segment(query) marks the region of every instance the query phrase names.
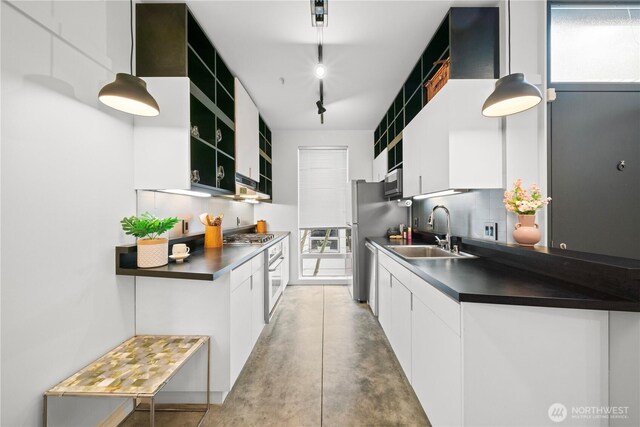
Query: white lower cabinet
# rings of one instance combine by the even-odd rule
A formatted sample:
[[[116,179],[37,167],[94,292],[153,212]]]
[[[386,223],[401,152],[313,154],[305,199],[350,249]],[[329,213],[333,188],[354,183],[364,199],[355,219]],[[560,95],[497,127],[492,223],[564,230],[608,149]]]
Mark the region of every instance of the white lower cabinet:
[[[388,270],[381,265],[378,265],[378,320],[390,341],[392,332],[391,327],[391,310],[392,306],[391,301],[392,296],[391,283],[391,275]]]
[[[378,301],[379,321],[408,379],[433,426],[558,426],[548,415],[550,405],[561,402],[567,409],[566,425],[595,426],[608,426],[608,420],[601,417],[574,418],[572,411],[587,408],[609,407],[609,312],[605,311],[458,302],[452,299],[384,253],[378,252],[379,297]],[[622,423],[612,420],[611,425],[627,425]]]
[[[462,407],[461,346],[460,337],[453,331],[426,305],[419,299],[414,296],[411,314],[412,326],[412,358],[411,383],[419,400],[428,416],[433,426],[462,426]]]
[[[412,354],[411,348],[412,344],[412,319],[411,314],[412,294],[399,280],[392,276],[391,297],[391,333],[390,342],[407,378],[412,378],[412,368],[411,364]]]
[[[282,244],[282,248],[284,260],[282,266],[282,279],[284,288],[289,285],[290,277],[290,250],[289,235],[283,239]]]
[[[264,254],[260,254],[231,271],[230,336],[231,378],[234,383],[248,358],[264,326],[264,288],[265,284],[264,259]]]
[[[264,251],[214,281],[141,277],[136,278],[136,333],[155,335],[206,335],[211,337],[211,398],[213,403],[222,403],[234,384],[249,356],[264,326],[264,288],[265,272]],[[199,352],[194,357],[194,362],[186,365],[178,376],[168,384],[163,391],[169,402],[184,403],[200,401],[202,397],[194,397],[193,393],[202,393],[206,386],[206,352]]]
[[[260,256],[253,259],[252,262],[251,292],[252,310],[251,316],[252,322],[252,328],[251,332],[252,338],[252,347],[255,345],[265,325],[264,317],[264,298],[265,284],[264,257]]]
[[[235,381],[250,353],[253,346],[252,337],[252,295],[251,290],[252,281],[250,276],[231,292],[230,317],[230,363],[231,361],[230,372],[232,381]]]

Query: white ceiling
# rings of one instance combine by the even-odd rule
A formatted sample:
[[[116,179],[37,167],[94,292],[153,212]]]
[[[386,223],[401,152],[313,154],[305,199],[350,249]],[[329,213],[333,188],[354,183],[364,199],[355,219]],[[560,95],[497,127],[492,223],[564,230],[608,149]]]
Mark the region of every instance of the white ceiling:
[[[371,130],[375,128],[397,93],[453,1],[371,1],[329,0],[329,26],[324,29],[324,62],[329,70],[324,82],[325,125],[320,125],[315,103],[319,98],[318,80],[312,75],[317,58],[317,30],[311,26],[310,0],[288,1],[210,1],[196,0],[186,2],[233,72],[242,81],[271,129],[314,129]]]

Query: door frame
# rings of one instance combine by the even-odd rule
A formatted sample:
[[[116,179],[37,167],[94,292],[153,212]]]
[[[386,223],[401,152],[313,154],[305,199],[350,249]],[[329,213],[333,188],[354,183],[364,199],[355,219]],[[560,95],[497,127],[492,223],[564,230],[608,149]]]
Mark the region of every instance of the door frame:
[[[577,83],[565,82],[560,83],[552,81],[551,68],[551,9],[553,5],[566,4],[580,5],[597,4],[605,5],[610,4],[623,5],[627,4],[632,5],[637,5],[637,0],[547,0],[546,23],[546,62],[547,88],[554,88],[556,92],[640,92],[640,83],[622,82],[618,83],[612,82],[575,82]],[[553,198],[553,187],[552,172],[553,168],[552,149],[552,123],[553,101],[547,104],[547,181],[548,195]],[[553,202],[547,206],[547,241],[549,247],[553,247],[553,223],[552,218]]]

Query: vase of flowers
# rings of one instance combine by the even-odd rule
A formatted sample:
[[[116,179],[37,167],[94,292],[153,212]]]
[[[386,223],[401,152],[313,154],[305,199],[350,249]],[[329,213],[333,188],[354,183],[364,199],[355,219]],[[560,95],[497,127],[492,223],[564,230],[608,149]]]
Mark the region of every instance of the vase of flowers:
[[[162,266],[168,264],[168,239],[164,238],[160,238],[160,236],[173,228],[177,224],[178,219],[174,217],[159,219],[147,212],[138,217],[136,216],[126,217],[121,220],[122,227],[127,235],[132,235],[138,238],[137,243],[137,266],[140,268],[152,268]]]
[[[533,246],[541,240],[541,234],[538,224],[535,223],[535,216],[536,212],[546,206],[551,200],[551,198],[541,196],[540,187],[536,184],[532,184],[529,190],[523,188],[521,179],[514,181],[514,189],[505,192],[503,202],[507,211],[518,214],[518,221],[513,232],[514,241],[523,246]]]

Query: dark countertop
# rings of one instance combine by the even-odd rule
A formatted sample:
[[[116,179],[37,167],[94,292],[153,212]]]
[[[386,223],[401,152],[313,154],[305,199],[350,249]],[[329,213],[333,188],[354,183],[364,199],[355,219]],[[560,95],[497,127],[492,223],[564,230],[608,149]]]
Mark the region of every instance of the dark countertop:
[[[135,245],[120,246],[116,247],[116,274],[122,275],[184,279],[204,280],[213,281],[252,258],[283,239],[291,233],[287,232],[269,232],[276,236],[270,241],[262,245],[225,245],[220,248],[206,249],[201,245],[191,245],[190,242],[199,241],[201,234],[195,235],[169,241],[169,245],[177,243],[187,243],[191,248],[191,254],[183,263],[177,263],[171,260],[167,265],[161,267],[146,269],[137,268],[135,261]],[[125,261],[125,255],[129,255]]]
[[[566,281],[491,261],[483,257],[460,259],[405,260],[384,247],[398,243],[383,237],[366,238],[380,250],[442,292],[459,302],[469,302],[569,308],[626,311],[640,311],[640,302],[636,299],[624,297],[592,287],[582,286]],[[425,244],[414,240],[413,245]]]

